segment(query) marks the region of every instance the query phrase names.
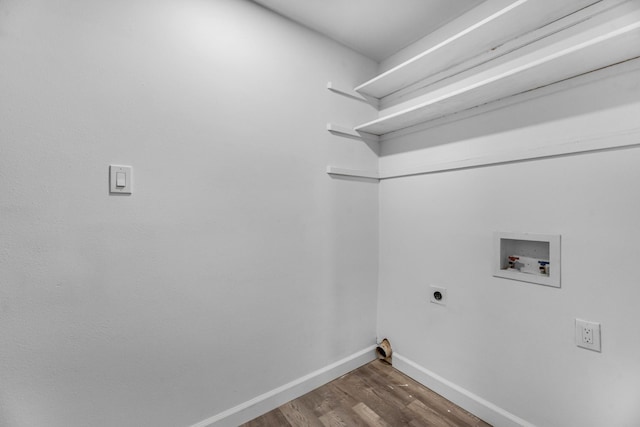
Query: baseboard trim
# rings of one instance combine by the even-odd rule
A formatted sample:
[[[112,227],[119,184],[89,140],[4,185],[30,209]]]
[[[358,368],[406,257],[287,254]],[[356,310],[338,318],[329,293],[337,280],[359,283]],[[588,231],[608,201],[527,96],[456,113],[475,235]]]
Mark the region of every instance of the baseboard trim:
[[[374,350],[377,346],[373,345],[331,364],[256,397],[195,424],[189,427],[234,427],[251,420],[287,402],[303,395],[377,358]]]
[[[528,422],[459,386],[431,371],[421,366],[409,359],[397,353],[393,353],[393,367],[403,373],[473,414],[487,422],[497,427],[536,427]]]

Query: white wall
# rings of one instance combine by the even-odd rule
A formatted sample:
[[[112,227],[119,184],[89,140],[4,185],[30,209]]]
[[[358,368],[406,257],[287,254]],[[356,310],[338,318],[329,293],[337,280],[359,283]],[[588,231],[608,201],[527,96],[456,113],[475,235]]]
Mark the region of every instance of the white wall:
[[[384,180],[380,185],[380,249],[379,335],[389,337],[397,353],[460,387],[537,426],[555,427],[640,426],[640,362],[640,340],[633,338],[640,319],[637,263],[640,209],[640,149],[636,147]],[[600,73],[601,77],[583,85],[566,82],[561,91],[494,111],[407,135],[382,144],[380,169],[397,170],[499,154],[523,154],[540,147],[599,138],[606,145],[630,133],[640,136],[640,66],[621,67]],[[492,277],[493,231],[508,231],[558,234],[562,236],[562,285],[560,289]],[[597,353],[574,346],[574,318],[591,320],[602,323],[602,353]],[[429,303],[429,284],[448,288],[448,305],[444,307]]]
[[[325,175],[326,164],[340,162],[366,169],[376,168],[377,154],[362,144],[338,139],[325,131],[325,122],[345,117],[356,123],[370,119],[371,110],[326,91],[326,81],[339,78],[350,84],[366,80],[377,68],[373,62],[244,0],[60,0],[5,0],[0,3],[0,403],[0,425],[8,427],[63,426],[176,426],[193,424],[374,344],[377,273],[377,186],[355,180],[334,180]],[[134,166],[134,194],[118,198],[108,195],[108,164],[126,164]]]
[[[326,121],[350,125],[371,119],[371,109],[326,91],[327,80],[352,87],[374,75],[375,63],[247,2],[235,0],[83,1],[3,0],[0,9],[0,426],[189,426],[368,347],[374,341],[378,250],[378,187],[380,191],[380,276],[378,334],[390,338],[396,352],[525,420],[540,426],[638,425],[639,340],[633,340],[640,294],[635,264],[639,214],[640,150],[632,148],[387,180],[377,186],[365,181],[328,178],[326,164],[342,164],[367,171],[377,167],[376,149],[326,133]],[[497,153],[518,154],[544,145],[637,131],[640,106],[638,68],[591,83],[383,143],[380,169],[399,170]],[[491,277],[492,232],[498,230],[562,234],[562,288],[556,289]],[[603,352],[596,353],[574,347],[573,320],[577,317],[602,322]],[[107,168],[112,163],[134,165],[134,195],[108,196]],[[449,289],[448,307],[428,304],[429,283]]]

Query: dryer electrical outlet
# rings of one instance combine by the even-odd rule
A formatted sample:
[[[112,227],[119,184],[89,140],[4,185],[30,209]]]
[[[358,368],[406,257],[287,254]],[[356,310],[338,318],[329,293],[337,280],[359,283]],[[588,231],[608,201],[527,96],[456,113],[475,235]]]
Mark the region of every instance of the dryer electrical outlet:
[[[430,286],[430,302],[441,305],[447,305],[447,289],[442,287],[434,286]]]

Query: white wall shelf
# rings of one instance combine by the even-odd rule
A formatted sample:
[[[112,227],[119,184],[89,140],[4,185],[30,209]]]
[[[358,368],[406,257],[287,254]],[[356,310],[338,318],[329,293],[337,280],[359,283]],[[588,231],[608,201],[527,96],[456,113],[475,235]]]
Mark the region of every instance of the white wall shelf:
[[[329,132],[336,135],[353,138],[357,139],[361,139],[361,135],[352,128],[345,126],[332,123],[327,123],[326,127]]]
[[[640,1],[627,1],[588,19],[473,69],[455,78],[452,82],[402,104],[380,111],[380,118],[356,127],[354,131],[382,135],[511,96],[538,88],[636,57],[640,55]]]
[[[332,123],[327,123],[326,128],[331,134],[348,138],[360,140],[364,140],[374,142],[379,142],[379,136],[375,135],[365,132],[360,132],[351,127],[336,124]]]
[[[332,92],[339,94],[343,96],[357,100],[371,105],[377,109],[379,105],[378,99],[363,95],[353,89],[342,87],[330,81],[331,82],[327,82],[327,89]]]
[[[379,175],[378,171],[357,170],[353,169],[336,167],[332,166],[327,166],[327,174],[332,175],[349,177],[360,178],[364,178],[379,181]]]
[[[546,0],[488,0],[453,22],[425,38],[424,50],[418,54],[355,88],[356,91],[378,98],[383,98],[414,83],[440,73],[452,75],[459,71],[459,65],[463,64],[468,68],[509,52],[558,30],[558,19],[565,17],[565,26],[569,22],[577,22],[587,16],[624,0],[609,0],[606,5],[594,0],[572,0],[568,1]],[[595,3],[594,7],[582,9]]]
[[[640,146],[640,128],[617,132],[607,132],[588,139],[560,141],[525,152],[496,154],[462,160],[455,162],[436,163],[400,170],[392,170],[368,171],[329,166],[327,168],[327,173],[331,175],[347,176],[383,180],[471,168],[520,162],[524,160],[537,160],[567,156],[575,154],[620,149]]]

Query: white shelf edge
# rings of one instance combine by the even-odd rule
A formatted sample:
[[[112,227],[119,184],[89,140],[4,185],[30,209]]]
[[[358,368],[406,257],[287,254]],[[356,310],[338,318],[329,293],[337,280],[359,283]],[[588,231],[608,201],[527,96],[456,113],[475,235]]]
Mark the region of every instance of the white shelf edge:
[[[326,127],[328,131],[332,133],[355,138],[360,139],[361,135],[352,128],[345,126],[339,125],[332,123],[327,123]]]
[[[387,133],[379,137],[379,142],[383,143],[394,140],[401,137],[424,131],[431,128],[452,123],[488,113],[508,107],[512,105],[522,103],[534,99],[545,96],[574,87],[596,81],[606,76],[640,70],[640,54],[639,56],[594,70],[557,82],[522,93],[519,93],[509,97],[500,99],[493,102],[477,106],[458,112],[421,123],[410,127]]]
[[[375,142],[379,142],[379,136],[370,133],[364,132],[360,132],[350,127],[336,124],[332,123],[327,123],[326,128],[329,132],[335,135],[354,139],[370,141]]]
[[[338,86],[330,80],[327,84],[327,89],[332,92],[346,97],[366,103],[372,105],[377,110],[379,103],[378,99],[366,96],[359,93],[352,89]]]
[[[356,87],[357,92],[383,100],[424,81],[431,81],[438,76],[438,80],[452,76],[464,70],[505,54],[538,39],[554,33],[557,29],[559,20],[570,26],[610,8],[631,0],[567,0],[560,2],[552,0],[513,1],[505,0],[487,0],[441,29],[436,31],[417,43],[424,45],[423,51]],[[449,52],[456,52],[453,56]]]
[[[632,23],[619,27],[607,32],[567,46],[565,41],[558,42],[550,47],[561,46],[557,51],[548,52],[550,48],[546,47],[532,53],[516,59],[508,63],[497,66],[478,75],[474,75],[450,86],[463,86],[456,89],[447,91],[447,86],[443,94],[419,103],[403,110],[384,116],[356,127],[355,131],[382,135],[437,118],[447,114],[429,117],[427,113],[413,124],[394,124],[394,119],[400,119],[410,114],[417,113],[428,108],[455,98],[461,98],[467,94],[470,100],[484,89],[490,97],[493,93],[490,85],[526,71],[531,70],[539,66],[579,51],[626,34],[640,28],[640,18],[636,17]],[[477,106],[488,101],[484,101],[475,104],[471,102],[460,110]],[[577,75],[590,70],[576,70]],[[501,96],[488,102],[494,101],[506,96]],[[508,96],[522,92],[518,90]],[[534,89],[535,86],[528,89]]]
[[[327,168],[327,174],[332,175],[344,176],[370,179],[377,180],[379,179],[379,174],[377,171],[373,171],[359,170],[329,166]]]
[[[418,63],[424,58],[436,51],[450,45],[457,40],[471,33],[475,30],[493,21],[497,18],[509,12],[519,6],[530,0],[518,0],[510,4],[497,10],[486,17],[455,34],[447,38],[443,41],[402,63],[356,87],[355,91],[366,93],[366,89],[373,84],[397,74],[399,71],[404,70],[413,65]]]
[[[506,164],[515,162],[539,160],[558,157],[629,148],[640,147],[640,127],[621,131],[604,133],[590,138],[573,139],[561,142],[554,142],[549,145],[522,152],[514,152],[471,158],[458,161],[437,163],[399,170],[388,170],[372,171],[344,168],[332,166],[327,166],[327,174],[333,175],[374,179],[379,181],[420,175],[480,167]]]
[[[622,131],[605,133],[591,138],[575,139],[529,150],[525,152],[507,153],[473,158],[457,161],[440,163],[393,171],[372,171],[344,168],[332,166],[327,166],[327,174],[334,175],[372,179],[380,181],[390,179],[400,178],[433,173],[504,164],[515,162],[528,161],[595,152],[628,148],[640,147],[640,127]]]
[[[476,55],[435,73],[419,78],[414,82],[385,96],[379,100],[378,107],[381,110],[400,103],[405,99],[416,96],[427,91],[430,86],[466,72],[517,50],[523,48],[544,38],[583,22],[592,17],[614,7],[618,4],[629,0],[610,0],[601,1],[574,12],[563,18],[549,23],[535,30],[516,37],[492,49]]]

